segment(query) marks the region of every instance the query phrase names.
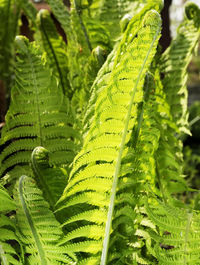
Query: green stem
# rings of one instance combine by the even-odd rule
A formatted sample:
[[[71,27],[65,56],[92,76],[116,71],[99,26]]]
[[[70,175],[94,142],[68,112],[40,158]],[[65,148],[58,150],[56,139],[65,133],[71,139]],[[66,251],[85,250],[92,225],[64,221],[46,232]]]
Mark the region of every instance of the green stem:
[[[52,45],[50,40],[49,39],[49,38],[44,25],[42,14],[41,14],[40,18],[41,24],[41,28],[43,32],[48,44],[54,59],[55,64],[59,75],[60,77],[60,82],[62,87],[63,93],[64,95],[65,93],[65,86],[63,80],[62,72],[61,71],[57,57]]]
[[[77,5],[76,0],[74,0],[74,3],[75,7],[79,20],[79,22],[83,31],[86,41],[87,44],[90,51],[92,51],[92,48],[89,38],[87,31],[82,19],[80,12],[80,10]]]

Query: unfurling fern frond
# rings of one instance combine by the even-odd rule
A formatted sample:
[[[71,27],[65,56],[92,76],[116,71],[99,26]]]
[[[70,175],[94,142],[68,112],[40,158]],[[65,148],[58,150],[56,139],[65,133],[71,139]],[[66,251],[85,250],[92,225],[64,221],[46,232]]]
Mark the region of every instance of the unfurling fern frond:
[[[90,94],[90,90],[95,79],[99,70],[105,62],[108,52],[100,46],[97,46],[92,52],[88,61],[87,67],[86,68],[86,72],[84,80],[84,85],[86,93],[88,93],[89,96]]]
[[[7,264],[16,265],[21,265],[22,263],[20,257],[15,248],[19,248],[19,240],[16,235],[16,230],[15,223],[4,214],[6,214],[12,211],[16,211],[16,205],[15,203],[8,194],[6,190],[0,185],[0,263],[3,265],[9,265]],[[12,246],[10,243],[12,239]]]
[[[54,209],[55,204],[62,194],[66,185],[67,181],[67,173],[63,167],[63,169],[55,167],[50,166],[49,163],[49,151],[42,147],[36,147],[33,151],[31,157],[31,162],[33,173],[38,185],[43,192],[43,195],[46,200],[50,205],[51,208]]]
[[[16,178],[20,173],[24,173],[24,169],[30,164],[31,153],[35,147],[42,146],[46,148],[50,151],[50,164],[61,165],[65,164],[68,165],[72,162],[77,149],[77,144],[72,140],[78,139],[79,135],[73,128],[74,118],[71,113],[69,102],[62,92],[62,88],[58,85],[56,80],[47,66],[43,63],[42,56],[37,46],[33,43],[29,44],[27,39],[23,37],[17,37],[16,44],[18,46],[16,67],[15,74],[15,85],[12,89],[12,99],[9,110],[6,116],[6,125],[2,131],[2,135],[1,144],[6,144],[4,149],[0,156],[1,167],[0,172],[1,176],[7,173],[10,182],[12,180],[12,176]],[[31,172],[29,168],[26,172],[30,175]]]
[[[161,61],[161,71],[164,75],[163,84],[167,97],[168,102],[171,107],[171,111],[175,121],[181,132],[185,133],[190,134],[188,127],[188,120],[187,105],[188,93],[186,85],[187,79],[187,67],[192,57],[193,52],[198,42],[200,35],[200,9],[193,3],[188,3],[185,8],[185,18],[181,25],[180,25],[178,29],[177,36],[172,42],[169,48],[165,52],[162,56]]]
[[[133,199],[130,195],[130,204],[126,206],[127,211],[123,207],[118,211],[114,211],[116,193],[119,187],[118,184],[119,179],[124,176],[122,165],[126,163],[126,172],[134,166],[134,165],[126,161],[131,139],[132,130],[137,124],[137,117],[139,109],[139,105],[143,99],[143,87],[146,73],[155,54],[156,48],[160,34],[160,15],[153,10],[146,13],[142,22],[141,26],[136,35],[132,34],[135,29],[127,28],[125,34],[130,36],[121,54],[116,57],[114,63],[116,66],[109,75],[109,81],[106,86],[99,90],[96,102],[92,106],[94,114],[88,133],[85,137],[82,151],[78,155],[74,160],[69,182],[61,199],[63,206],[60,207],[70,209],[73,204],[74,215],[69,218],[65,224],[68,232],[65,239],[59,243],[74,244],[74,251],[90,252],[88,258],[80,264],[106,264],[109,245],[109,240],[111,243],[110,250],[112,254],[108,259],[108,263],[112,264],[113,260],[120,262],[130,258],[130,254],[128,246],[128,238],[132,236],[133,231],[122,239],[121,249],[112,248],[113,242],[112,233],[112,222],[125,214],[125,218],[132,219],[132,223],[134,218],[133,211]],[[90,248],[94,243],[97,244],[95,250],[84,248],[86,244]],[[74,223],[74,229],[70,231],[69,220]],[[76,227],[77,223],[81,224],[77,230]],[[134,176],[129,180],[134,182]]]
[[[72,93],[68,78],[68,61],[66,49],[67,48],[62,38],[58,33],[56,28],[51,18],[50,13],[46,10],[40,10],[39,14],[38,12],[37,20],[41,35],[44,49],[47,54],[47,59],[49,62],[50,66],[53,70],[53,72],[55,75],[59,80],[63,90],[63,93],[66,94],[71,100],[72,94]]]
[[[150,199],[146,206],[147,213],[149,217],[156,227],[156,231],[149,231],[151,237],[154,242],[154,246],[151,250],[152,254],[156,257],[160,265],[181,265],[186,264],[190,265],[194,264],[196,265],[200,264],[200,255],[199,251],[200,247],[200,234],[199,213],[188,208],[183,209],[169,205],[167,205],[158,200]]]
[[[63,235],[60,225],[51,211],[50,212],[49,206],[42,196],[42,192],[38,189],[34,180],[30,178],[22,175],[16,185],[14,195],[17,206],[16,222],[19,232],[19,237],[23,244],[26,255],[25,256],[25,264],[45,265],[64,264],[75,264],[75,258],[74,254],[69,250],[64,247],[60,247],[56,244],[62,239]]]
[[[0,80],[3,81],[6,88],[9,89],[10,84],[12,75],[13,67],[14,44],[14,40],[17,30],[18,26],[19,10],[19,2],[15,0],[1,0],[0,3],[0,26],[1,24],[0,31]]]

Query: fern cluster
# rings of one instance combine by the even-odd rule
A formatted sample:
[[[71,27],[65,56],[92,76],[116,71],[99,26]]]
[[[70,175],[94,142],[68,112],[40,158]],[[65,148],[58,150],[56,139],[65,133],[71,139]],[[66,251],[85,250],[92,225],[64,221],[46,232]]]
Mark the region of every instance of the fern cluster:
[[[62,0],[47,1],[52,13],[60,23],[67,37],[67,44],[58,33],[48,10],[37,11],[28,0],[20,0],[16,6],[25,13],[34,31],[35,42],[30,42],[26,37],[12,35],[6,48],[5,57],[0,67],[14,70],[14,83],[11,88],[11,99],[0,141],[1,147],[0,162],[0,262],[4,265],[36,264],[41,265],[68,264],[75,265],[195,264],[200,264],[199,245],[200,224],[199,211],[179,200],[181,194],[187,194],[190,188],[183,175],[182,134],[189,133],[187,117],[187,69],[200,37],[200,10],[194,3],[188,3],[185,7],[185,16],[170,47],[162,54],[159,45],[162,23],[160,14],[164,1],[139,1],[77,0],[71,1],[71,9],[66,8]],[[11,12],[15,1],[0,0],[0,10]],[[1,41],[3,34],[0,35],[0,49],[4,47]],[[12,25],[12,30],[16,29],[17,24]]]

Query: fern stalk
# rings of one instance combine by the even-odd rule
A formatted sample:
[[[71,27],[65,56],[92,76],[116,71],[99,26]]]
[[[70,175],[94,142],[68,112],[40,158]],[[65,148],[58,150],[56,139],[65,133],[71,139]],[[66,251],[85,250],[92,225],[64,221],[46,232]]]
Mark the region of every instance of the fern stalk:
[[[85,37],[86,42],[90,51],[92,51],[92,47],[90,41],[87,31],[87,30],[84,24],[81,16],[81,12],[77,4],[76,0],[74,0],[74,5],[76,10],[77,16],[78,14],[79,21]]]

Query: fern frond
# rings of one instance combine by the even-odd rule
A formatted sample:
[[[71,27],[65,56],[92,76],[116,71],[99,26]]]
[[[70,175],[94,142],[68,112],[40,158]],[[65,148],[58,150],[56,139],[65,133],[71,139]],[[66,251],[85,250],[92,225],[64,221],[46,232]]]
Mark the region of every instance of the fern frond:
[[[151,239],[147,232],[147,227],[152,227],[152,223],[148,220],[144,211],[144,193],[149,185],[155,193],[159,193],[157,188],[156,167],[156,153],[158,149],[160,136],[160,124],[162,104],[159,99],[163,92],[156,85],[156,73],[152,74],[148,73],[144,85],[144,99],[139,105],[139,109],[137,115],[137,123],[133,130],[129,145],[129,149],[125,158],[122,164],[116,197],[115,206],[115,218],[113,221],[112,246],[115,250],[112,254],[113,263],[119,260],[119,264],[126,264],[128,253],[132,253],[129,263],[135,262],[135,264],[151,264],[153,256],[149,255],[148,246],[151,245]],[[118,248],[123,248],[122,238],[124,237],[128,238],[126,245],[127,257],[126,254],[118,256]]]
[[[83,149],[74,160],[68,186],[66,188],[63,196],[60,201],[69,201],[78,196],[83,194],[86,198],[89,191],[93,201],[97,201],[95,196],[102,193],[106,197],[104,209],[107,211],[106,219],[101,224],[92,217],[91,226],[99,226],[103,232],[98,236],[102,241],[102,249],[97,256],[97,260],[102,254],[101,265],[105,264],[109,245],[109,240],[111,232],[111,225],[114,212],[114,205],[117,188],[117,183],[121,173],[120,170],[123,159],[125,159],[128,149],[128,142],[130,141],[132,129],[136,124],[138,109],[138,105],[143,99],[143,87],[145,76],[155,53],[156,47],[160,35],[160,17],[156,11],[149,11],[144,18],[140,29],[135,37],[129,39],[123,53],[115,69],[111,72],[108,84],[105,88],[101,90],[97,98],[94,108],[94,115],[91,126],[85,139]],[[79,200],[78,204],[73,206],[75,214],[80,214],[83,212],[101,208],[91,207],[90,203],[83,204],[82,211],[80,208],[81,201]],[[114,132],[110,132],[110,121],[115,125]],[[94,235],[89,235],[89,229],[84,238],[96,237]],[[132,30],[129,28],[124,34],[131,34]],[[77,239],[80,243],[81,241],[77,233]],[[138,48],[140,51],[140,56],[138,56]],[[110,167],[110,171],[106,172],[108,167]],[[79,222],[76,215],[75,220]],[[68,233],[65,237],[67,241]],[[116,56],[115,60],[119,60]]]
[[[51,9],[51,10],[57,19],[60,23],[68,38],[69,37],[74,33],[71,31],[70,14],[70,13],[67,8],[64,4],[62,0],[47,0],[47,2],[49,5]]]
[[[30,44],[24,37],[18,37],[16,41],[18,48],[18,53],[15,74],[15,85],[12,90],[12,99],[9,110],[6,116],[6,125],[2,131],[2,135],[1,144],[6,144],[0,156],[0,161],[1,165],[0,174],[3,175],[7,172],[14,171],[17,165],[21,165],[21,169],[30,163],[31,153],[35,147],[40,146],[47,148],[50,152],[50,164],[61,165],[69,165],[73,159],[77,149],[79,134],[73,127],[74,118],[71,112],[70,105],[63,93],[55,78],[52,74],[47,65],[44,64],[41,58],[41,54],[37,47],[34,43]],[[15,177],[18,177],[19,172],[16,172]],[[73,144],[73,139],[77,142]],[[30,174],[30,168],[27,173]],[[60,144],[56,143],[60,140]]]
[[[79,44],[82,48],[83,49],[83,53],[88,54],[97,46],[101,45],[104,48],[111,49],[110,36],[109,32],[106,29],[102,24],[97,18],[93,18],[84,12],[84,9],[81,2],[76,0],[73,0],[71,4],[71,21],[72,27],[77,37],[77,40]]]
[[[0,242],[0,261],[2,265],[9,265],[7,264],[16,265],[23,265],[22,260],[19,254],[18,252],[17,254],[17,248],[19,248],[19,240],[16,234],[15,230],[16,228],[13,221],[11,221],[8,217],[1,215],[0,216],[0,231],[1,235]],[[12,240],[12,246],[10,243]]]
[[[50,16],[50,15],[49,11],[45,10],[40,10],[37,17],[37,23],[39,27],[44,49],[46,51],[50,66],[53,70],[54,75],[60,80],[61,87],[62,85],[63,93],[66,94],[71,100],[72,94],[72,93],[68,78],[68,71],[69,73],[67,61],[68,63],[68,60],[66,50],[66,45],[63,40],[61,36],[60,37],[55,26]]]
[[[165,199],[169,196],[166,194],[176,193],[187,190],[187,185],[184,179],[183,172],[182,144],[181,140],[176,137],[178,129],[172,116],[170,106],[167,100],[167,96],[164,91],[164,88],[161,81],[160,76],[159,69],[157,69],[154,77],[156,82],[155,82],[157,93],[156,102],[158,102],[158,111],[156,111],[160,114],[156,117],[158,122],[157,126],[160,132],[160,136],[157,150],[155,156],[156,178],[157,183],[159,187],[160,192],[158,193],[156,192],[157,195],[161,196],[160,191]]]
[[[15,223],[5,215],[3,215],[15,210],[16,210],[16,205],[15,203],[8,194],[6,190],[0,185],[0,261],[2,265],[6,265],[10,264],[14,265],[18,265],[22,264],[22,261],[20,257],[15,248],[20,246],[19,245],[19,241],[16,235],[16,230]],[[10,243],[12,239],[12,246]]]
[[[151,237],[155,243],[152,252],[160,264],[164,265],[173,264],[199,264],[200,257],[199,250],[199,241],[200,233],[199,226],[200,228],[199,219],[199,213],[188,209],[182,209],[171,205],[167,205],[158,200],[153,204],[154,199],[146,204],[146,208],[148,216],[157,227],[157,232],[150,232]],[[154,207],[150,206],[150,202]]]
[[[33,151],[31,157],[31,163],[34,176],[38,184],[38,185],[43,192],[43,195],[50,205],[53,210],[55,205],[55,204],[61,195],[66,185],[67,180],[67,176],[64,173],[64,169],[62,169],[54,167],[50,167],[49,162],[49,151],[42,147],[36,147]]]
[[[16,206],[13,200],[11,200],[11,199],[7,192],[3,187],[4,186],[0,185],[0,202],[1,200],[0,208],[0,212],[5,212],[5,211],[7,212],[15,209],[16,207]]]
[[[158,0],[154,1],[150,0],[151,1],[132,1],[134,0],[128,1],[118,1],[101,0],[97,1],[90,1],[92,2],[90,6],[89,7],[89,14],[91,14],[91,17],[98,19],[109,32],[111,37],[111,41],[116,41],[120,34],[120,26],[119,28],[120,21],[124,16],[125,15],[130,14],[130,16],[134,16],[141,11],[141,9],[149,4],[153,4],[152,9],[154,9],[158,11],[160,11],[162,7],[162,1]]]
[[[56,244],[62,239],[63,235],[60,225],[49,208],[48,203],[44,200],[42,196],[42,192],[36,187],[34,180],[25,176],[22,176],[17,183],[14,195],[17,206],[17,215],[16,213],[17,226],[19,230],[19,237],[23,244],[25,249],[25,253],[28,253],[29,255],[25,257],[25,262],[28,262],[30,264],[39,264],[37,265],[46,264],[75,264],[75,257],[72,250],[68,250],[66,251],[64,247],[60,247]]]
[[[4,84],[8,90],[10,85],[11,79],[11,74],[13,71],[13,67],[14,45],[14,40],[17,30],[18,26],[19,10],[19,5],[18,1],[14,0],[1,0],[0,3],[0,25],[1,23],[0,32],[0,80],[3,80]]]
[[[68,63],[68,68],[70,69],[68,78],[72,89],[73,91],[78,93],[81,89],[82,84],[84,75],[83,74],[83,69],[82,71],[83,64],[81,63],[82,57],[82,49],[79,44],[77,40],[77,37],[73,29],[71,19],[71,14],[68,10],[66,6],[64,4],[62,0],[49,0],[47,1],[53,13],[57,19],[60,23],[66,35],[68,43],[67,47]],[[75,106],[75,109],[79,108],[79,111],[81,111],[79,107],[80,106]]]
[[[147,5],[145,5],[139,13],[133,17],[129,24],[127,28],[127,32],[129,31],[130,34],[124,34],[120,43],[116,44],[112,52],[108,56],[106,61],[100,70],[91,88],[91,95],[89,103],[89,107],[88,105],[84,119],[84,133],[87,134],[87,128],[90,128],[91,124],[90,125],[94,112],[95,104],[97,99],[97,95],[102,91],[102,89],[106,88],[110,80],[111,71],[115,68],[120,59],[123,55],[124,50],[126,50],[126,43],[131,41],[136,36],[137,32],[141,27],[143,19],[145,15],[149,10],[154,9],[158,11],[160,6],[157,2],[153,1],[155,2],[151,2]],[[115,59],[117,56],[118,60]]]
[[[177,125],[179,128],[180,132],[190,134],[188,127],[188,121],[187,104],[188,94],[186,85],[187,79],[187,67],[192,57],[193,52],[198,42],[200,35],[200,11],[198,7],[193,3],[188,3],[185,8],[185,16],[184,20],[178,29],[177,36],[172,42],[169,48],[165,52],[162,56],[161,61],[161,72],[164,74],[163,85],[167,96],[167,100],[171,107],[171,112]]]

